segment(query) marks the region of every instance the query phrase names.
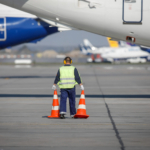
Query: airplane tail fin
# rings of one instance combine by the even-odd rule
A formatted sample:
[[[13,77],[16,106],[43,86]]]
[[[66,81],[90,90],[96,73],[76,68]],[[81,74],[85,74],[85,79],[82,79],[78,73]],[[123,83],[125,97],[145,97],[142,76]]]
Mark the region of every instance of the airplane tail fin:
[[[127,43],[127,45],[132,47],[133,46],[139,46],[137,44]]]
[[[130,47],[130,45],[129,45],[124,41],[120,41],[118,42],[120,47]]]
[[[87,50],[85,48],[81,43],[79,46],[80,51],[84,54],[87,54]]]
[[[118,42],[120,47],[131,47],[138,46],[138,45],[130,43],[124,41],[120,41]]]
[[[111,38],[109,37],[107,37],[108,43],[109,43],[110,47],[114,48],[118,48],[119,46],[118,42],[116,41],[111,40]]]
[[[93,45],[88,41],[90,40],[84,39],[84,45],[87,46],[93,47]]]
[[[97,48],[93,46],[89,41],[90,40],[84,39],[83,44],[84,42],[84,47],[88,50],[92,50],[92,51],[96,49]]]

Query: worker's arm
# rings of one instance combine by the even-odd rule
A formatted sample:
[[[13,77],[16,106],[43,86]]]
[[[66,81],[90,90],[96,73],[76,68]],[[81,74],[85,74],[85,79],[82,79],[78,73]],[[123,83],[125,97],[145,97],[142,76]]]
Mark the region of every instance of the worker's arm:
[[[80,85],[82,85],[81,77],[80,76],[77,69],[75,67],[74,73],[75,77],[75,81]]]
[[[55,86],[60,80],[60,71],[58,69],[58,71],[55,78],[54,83]]]
[[[53,90],[56,90],[56,85],[60,80],[60,71],[58,69],[58,71],[55,78],[54,83],[52,87]]]
[[[76,82],[80,85],[82,91],[83,89],[84,91],[84,86],[83,86],[81,78],[77,69],[75,67],[74,73]]]

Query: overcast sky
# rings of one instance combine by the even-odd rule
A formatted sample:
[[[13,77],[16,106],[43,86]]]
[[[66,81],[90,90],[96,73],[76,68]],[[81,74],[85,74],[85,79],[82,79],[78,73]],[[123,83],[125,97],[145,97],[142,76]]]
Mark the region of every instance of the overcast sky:
[[[106,37],[105,37],[95,34],[84,31],[65,31],[63,32],[57,33],[49,36],[40,42],[39,44],[49,44],[53,46],[76,46],[82,43],[83,41],[83,39],[87,39],[94,45],[100,46],[103,45],[108,46],[108,43]]]
[[[107,41],[106,37],[105,37],[95,34],[84,31],[78,31],[74,30],[72,31],[66,31],[54,34],[51,35],[45,38],[41,41],[36,44],[28,43],[30,44],[24,44],[22,45],[26,45],[32,49],[38,49],[42,47],[42,49],[48,49],[48,47],[65,47],[69,46],[73,47],[77,47],[82,43],[84,39],[88,39],[94,46],[102,47],[100,46],[109,46]],[[17,49],[23,46],[21,45],[13,48],[13,49]]]

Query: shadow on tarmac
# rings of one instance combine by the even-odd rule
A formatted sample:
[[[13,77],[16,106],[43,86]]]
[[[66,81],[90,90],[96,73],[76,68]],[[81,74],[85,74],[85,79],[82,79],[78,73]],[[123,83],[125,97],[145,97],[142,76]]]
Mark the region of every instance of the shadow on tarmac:
[[[88,118],[75,118],[69,117],[65,117],[65,119],[83,119],[81,120],[86,119]],[[42,116],[42,118],[53,119],[58,119],[63,120],[60,118],[48,118],[48,116]]]
[[[0,76],[0,79],[7,79],[5,78],[10,79],[16,79],[29,78],[55,78],[55,76]]]
[[[150,98],[150,95],[86,95],[86,98]],[[12,97],[17,97],[21,98],[20,97],[24,98],[25,97],[30,98],[28,97],[33,98],[53,98],[53,95],[39,94],[0,94],[0,97],[4,97],[8,98],[9,97],[14,98]],[[80,98],[81,95],[76,95],[76,98]],[[58,95],[59,97],[61,96],[59,95]]]
[[[55,79],[56,76],[0,76],[0,79],[6,79],[4,78],[13,79],[17,79],[32,78],[36,78],[34,79],[38,78],[36,79],[40,78],[44,78],[42,79],[47,78],[51,78]],[[140,74],[96,74],[96,76],[103,76],[104,77],[109,76],[107,77],[112,76],[110,77],[114,76],[116,77],[117,76],[147,76],[147,73],[146,75]],[[84,74],[81,74],[82,77],[91,77],[94,75],[92,74],[88,75]]]

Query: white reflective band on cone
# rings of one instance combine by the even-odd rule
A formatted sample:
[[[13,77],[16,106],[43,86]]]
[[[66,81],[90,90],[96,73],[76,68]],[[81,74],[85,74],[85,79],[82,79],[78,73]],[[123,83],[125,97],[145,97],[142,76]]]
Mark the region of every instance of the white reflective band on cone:
[[[79,104],[78,109],[86,109],[86,106],[84,105],[80,105]]]
[[[59,110],[59,106],[52,106],[52,110]]]
[[[57,95],[55,95],[54,94],[53,99],[58,99]]]
[[[85,99],[85,95],[81,95],[81,98],[84,99]]]

